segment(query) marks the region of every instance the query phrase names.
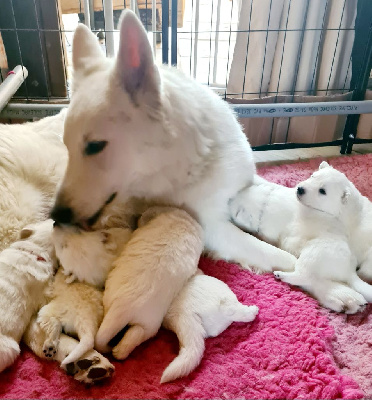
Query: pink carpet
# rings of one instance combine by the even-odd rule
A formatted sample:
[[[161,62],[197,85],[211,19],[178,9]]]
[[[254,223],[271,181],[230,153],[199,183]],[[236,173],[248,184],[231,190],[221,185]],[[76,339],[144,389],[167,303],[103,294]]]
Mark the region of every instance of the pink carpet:
[[[235,399],[239,398],[270,399],[335,399],[339,398],[352,399],[371,397],[372,391],[369,383],[372,370],[369,359],[369,350],[372,343],[372,321],[367,310],[361,315],[347,318],[321,310],[315,301],[302,292],[274,279],[271,275],[253,275],[232,264],[202,259],[200,265],[205,272],[226,282],[245,304],[257,304],[260,308],[259,317],[251,324],[234,324],[217,338],[207,339],[205,356],[199,368],[188,377],[171,384],[159,385],[159,380],[162,372],[178,351],[178,344],[174,335],[163,330],[152,340],[141,346],[124,362],[115,362],[116,374],[110,381],[100,386],[87,388],[66,375],[52,362],[40,360],[24,348],[22,355],[14,366],[0,375],[0,398],[8,399],[33,398],[65,398],[156,399],[179,398],[206,399],[212,398]],[[363,155],[331,160],[331,164],[345,172],[363,193],[372,197],[372,155]],[[293,186],[308,176],[320,163],[315,161],[263,168],[258,172],[269,180],[289,186]]]

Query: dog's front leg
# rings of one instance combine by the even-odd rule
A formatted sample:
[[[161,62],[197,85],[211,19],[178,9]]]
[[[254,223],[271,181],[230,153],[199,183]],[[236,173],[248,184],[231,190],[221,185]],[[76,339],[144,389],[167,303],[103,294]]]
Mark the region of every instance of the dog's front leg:
[[[80,359],[73,363],[61,366],[68,374],[73,375],[76,380],[90,384],[109,377],[114,373],[114,366],[103,356],[95,350],[91,350],[84,354]],[[24,343],[39,357],[44,358],[43,347],[46,337],[45,333],[38,323],[35,315],[31,321],[27,328],[23,338]],[[60,337],[57,351],[53,359],[57,361],[61,364],[67,355],[78,345],[78,341],[62,333]]]
[[[225,220],[203,220],[202,224],[205,234],[205,242],[207,251],[211,252],[213,256],[227,260],[239,263],[243,268],[257,272],[271,272],[274,270],[293,271],[296,260],[294,256],[267,243],[262,241],[238,228],[229,221]]]

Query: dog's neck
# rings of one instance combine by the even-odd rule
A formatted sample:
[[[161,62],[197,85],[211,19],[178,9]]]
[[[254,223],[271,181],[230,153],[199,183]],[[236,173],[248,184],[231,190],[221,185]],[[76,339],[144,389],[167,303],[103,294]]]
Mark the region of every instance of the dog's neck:
[[[48,261],[45,258],[31,250],[26,248],[20,248],[21,251],[28,253],[34,256],[35,256],[37,261],[46,262]]]

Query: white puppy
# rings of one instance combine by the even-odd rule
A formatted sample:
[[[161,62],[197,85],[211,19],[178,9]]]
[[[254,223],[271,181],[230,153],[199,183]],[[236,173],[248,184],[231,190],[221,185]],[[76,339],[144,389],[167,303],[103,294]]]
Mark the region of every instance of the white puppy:
[[[131,235],[131,229],[113,228],[99,231],[85,232],[76,227],[67,227],[55,226],[52,235],[56,250],[56,254],[61,266],[55,278],[50,295],[51,301],[39,311],[37,320],[46,337],[43,347],[45,357],[53,358],[57,351],[60,335],[62,331],[78,337],[80,342],[62,362],[62,366],[73,363],[94,347],[94,339],[103,318],[102,291],[108,273],[117,254],[122,251],[124,245],[129,239]],[[74,282],[77,278],[78,282]]]
[[[213,277],[205,275],[200,270],[188,281],[171,305],[163,321],[163,326],[176,333],[180,343],[180,353],[169,365],[165,370],[161,379],[161,384],[187,375],[199,365],[204,352],[204,338],[217,336],[222,332],[233,322],[250,322],[254,320],[258,312],[258,306],[247,306],[240,303],[235,295],[225,283]]]
[[[259,221],[252,219],[243,204],[247,201],[250,209],[252,205],[252,196],[251,187],[244,190],[231,203],[231,209],[236,223],[248,230],[258,231],[261,236],[277,244],[282,248],[298,257],[294,272],[290,273],[275,272],[275,276],[289,283],[301,286],[315,296],[321,304],[336,311],[344,311],[348,313],[355,313],[368,301],[372,301],[372,288],[360,279],[356,273],[358,255],[353,244],[353,236],[359,227],[361,205],[365,200],[345,175],[323,162],[317,171],[307,180],[299,184],[297,189],[290,189],[259,180],[266,196],[256,197],[256,207],[261,209]],[[260,184],[253,189],[260,192]],[[296,194],[299,202],[293,202]]]
[[[115,262],[106,282],[103,300],[105,315],[96,337],[96,348],[100,351],[109,351],[108,342],[128,324],[129,328],[121,340],[113,349],[113,356],[118,359],[124,359],[139,345],[156,334],[170,305],[186,282],[196,271],[200,256],[203,248],[202,229],[198,223],[184,211],[179,209],[169,209],[164,212],[151,208],[144,213],[139,222],[139,227],[134,233],[121,254]]]
[[[12,364],[20,352],[19,343],[32,316],[44,302],[44,291],[55,270],[56,264],[54,249],[51,239],[53,220],[46,221],[29,225],[20,231],[20,239],[12,244],[0,253],[0,340],[0,372]]]
[[[56,251],[56,256],[60,262],[68,283],[75,280],[89,284],[99,289],[103,289],[108,273],[112,266],[114,260],[131,237],[132,230],[128,228],[113,228],[87,232],[80,229],[76,226],[59,226],[55,224],[52,236]]]
[[[69,153],[68,166],[51,217],[59,222],[85,226],[94,224],[108,203],[115,201],[124,201],[130,197],[141,197],[187,209],[198,221],[205,231],[205,246],[214,256],[238,262],[244,267],[261,271],[290,270],[294,267],[295,257],[244,232],[231,223],[227,202],[244,187],[252,183],[255,170],[251,147],[228,103],[208,88],[185,76],[175,68],[157,67],[154,62],[153,53],[145,29],[132,11],[124,10],[120,25],[120,42],[118,56],[114,59],[105,59],[94,34],[82,24],[77,27],[73,42],[73,94],[66,118],[64,134],[64,140]]]

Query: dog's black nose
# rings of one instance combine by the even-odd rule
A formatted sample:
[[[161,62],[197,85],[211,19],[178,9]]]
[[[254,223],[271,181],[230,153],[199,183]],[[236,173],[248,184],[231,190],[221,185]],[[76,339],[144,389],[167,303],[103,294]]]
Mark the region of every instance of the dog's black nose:
[[[297,194],[301,196],[305,194],[305,189],[302,187],[298,187],[297,190]]]
[[[73,213],[72,209],[68,207],[56,206],[52,210],[51,214],[51,218],[55,221],[57,227],[60,224],[71,224],[73,220]]]

